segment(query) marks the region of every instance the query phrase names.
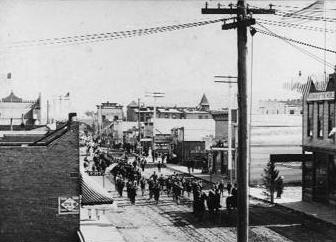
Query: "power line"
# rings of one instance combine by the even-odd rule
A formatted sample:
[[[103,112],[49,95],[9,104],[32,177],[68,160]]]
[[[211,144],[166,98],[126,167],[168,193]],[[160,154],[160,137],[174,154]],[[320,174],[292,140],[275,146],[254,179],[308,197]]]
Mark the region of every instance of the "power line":
[[[223,21],[228,20],[234,18],[228,18],[224,19],[223,18],[219,19],[209,20],[182,24],[178,24],[158,27],[150,28],[146,28],[123,31],[112,32],[92,34],[70,36],[64,37],[33,40],[14,42],[5,47],[6,49],[17,48],[36,47],[40,46],[61,45],[75,45],[89,43],[114,40],[116,39],[129,38],[139,36],[148,35],[157,33],[175,31],[194,27],[198,27]]]
[[[287,12],[278,10],[275,14],[275,15],[288,18],[292,18],[305,20],[320,21],[332,22],[336,22],[336,18],[330,18],[318,16],[311,16],[302,14],[298,14],[294,12]]]
[[[281,39],[291,46],[299,51],[304,54],[312,58],[318,62],[322,65],[324,65],[324,61],[323,58],[319,57],[316,55],[307,50],[284,39],[280,38]],[[333,69],[333,65],[331,63],[327,62],[326,61],[326,65],[331,69]]]
[[[269,31],[269,32],[261,30],[262,29],[255,29],[259,32],[263,34],[269,35],[270,36],[279,38],[284,39],[288,41],[293,42],[298,44],[307,46],[313,48],[329,52],[336,54],[336,51],[331,49],[327,49],[319,46],[314,45],[301,41],[290,38],[284,37],[285,36],[280,36],[276,34],[273,32]],[[260,23],[258,23],[259,25],[263,27],[264,26]]]
[[[318,32],[325,32],[325,31],[329,33],[336,33],[336,29],[326,29],[314,26],[304,25],[291,23],[279,21],[271,20],[256,18],[257,22],[260,22],[267,25],[271,25],[283,27],[294,28],[306,30]]]
[[[304,7],[297,6],[287,5],[283,5],[273,4],[274,7],[278,7],[288,9],[288,8],[297,9],[303,9]],[[316,10],[320,10],[321,8],[316,7],[312,7],[309,9]],[[325,10],[330,11],[336,11],[336,9],[330,8],[329,10],[328,8]],[[297,10],[292,10],[295,11],[299,11]]]
[[[267,33],[271,33],[272,35],[272,37],[277,37],[298,50],[302,53],[306,55],[307,55],[315,60],[321,64],[324,65],[324,59],[317,56],[305,49],[301,48],[301,47],[296,45],[292,43],[286,39],[276,34],[272,31],[270,30],[266,27],[259,23],[258,23],[259,25],[265,29],[266,29],[267,32],[263,31],[259,29],[256,29],[257,31],[261,33],[263,32]],[[331,63],[327,62],[326,61],[326,65],[330,68],[333,69],[334,66]]]

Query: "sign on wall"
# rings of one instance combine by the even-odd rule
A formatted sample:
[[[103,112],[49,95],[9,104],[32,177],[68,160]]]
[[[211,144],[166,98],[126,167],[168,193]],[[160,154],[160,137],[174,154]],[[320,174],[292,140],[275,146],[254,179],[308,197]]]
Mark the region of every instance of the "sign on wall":
[[[307,101],[315,101],[330,100],[334,100],[335,98],[335,92],[331,91],[329,92],[323,92],[309,93],[308,98],[307,96]]]
[[[70,197],[59,197],[58,200],[58,214],[79,214],[80,202],[80,200],[78,196],[74,196]]]
[[[86,171],[86,173],[90,176],[104,176],[104,172],[94,171]]]

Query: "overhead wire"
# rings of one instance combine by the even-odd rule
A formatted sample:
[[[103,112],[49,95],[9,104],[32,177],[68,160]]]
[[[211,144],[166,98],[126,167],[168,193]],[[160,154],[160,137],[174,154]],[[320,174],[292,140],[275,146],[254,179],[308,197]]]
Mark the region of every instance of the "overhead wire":
[[[275,13],[275,15],[287,18],[291,18],[305,20],[318,21],[335,22],[336,22],[336,18],[332,18],[319,16],[313,16],[302,14],[298,14],[296,13],[277,10]]]
[[[257,21],[267,25],[272,25],[282,27],[295,28],[299,29],[312,31],[319,32],[325,32],[325,31],[329,33],[336,33],[336,29],[325,29],[320,27],[305,25],[291,23],[280,21],[263,19],[261,18],[255,18]]]
[[[297,44],[303,45],[309,47],[321,50],[336,54],[336,50],[329,49],[318,46],[311,44],[298,40],[295,39],[282,36],[279,35],[273,32],[268,30],[269,31],[264,31],[260,29],[255,29],[259,31],[258,32],[271,36],[283,39],[287,41],[293,42]],[[261,23],[257,23],[261,26],[265,28]]]
[[[174,31],[188,28],[197,27],[220,22],[234,18],[219,18],[221,19],[208,20],[189,23],[164,26],[149,28],[136,29],[124,31],[120,31],[103,33],[91,34],[62,37],[49,38],[45,39],[33,40],[19,41],[10,43],[4,46],[5,49],[18,48],[35,47],[39,46],[60,45],[66,45],[81,44],[113,40],[117,39],[134,37],[138,36],[154,34],[157,33]]]
[[[324,59],[319,57],[312,53],[292,43],[291,42],[288,38],[283,37],[279,35],[278,35],[260,23],[257,22],[258,26],[259,25],[267,31],[260,30],[262,29],[254,28],[258,31],[257,32],[274,37],[276,37],[284,41],[288,44],[300,51],[300,52],[305,54],[309,56],[314,59],[321,64],[324,65]],[[334,67],[332,63],[326,62],[326,64],[329,68],[333,69]],[[294,42],[297,44],[299,43]]]
[[[297,9],[301,9],[304,7],[300,6],[286,5],[272,4],[272,6],[282,8],[289,9],[287,8]],[[328,11],[336,11],[336,9],[332,8],[327,9],[329,8],[325,9]],[[320,8],[313,7],[309,8],[315,10],[320,10]],[[297,11],[296,9],[295,11]]]

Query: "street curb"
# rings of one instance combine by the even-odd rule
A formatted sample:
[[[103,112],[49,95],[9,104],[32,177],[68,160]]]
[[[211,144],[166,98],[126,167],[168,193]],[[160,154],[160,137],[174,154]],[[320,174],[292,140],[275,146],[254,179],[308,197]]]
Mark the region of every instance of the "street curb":
[[[295,213],[299,215],[303,215],[305,218],[310,219],[317,222],[321,222],[324,224],[335,228],[336,226],[336,224],[333,223],[322,219],[314,216],[315,215],[304,213],[306,212],[299,211],[282,205],[278,203],[272,203],[269,201],[265,199],[259,198],[252,195],[249,195],[250,198],[267,203],[268,204],[273,205],[277,207],[283,208],[287,210]],[[211,182],[203,178],[195,176],[191,174],[182,172],[182,171],[167,166],[166,168],[180,173],[187,174],[196,178],[204,181],[208,183],[210,183]]]

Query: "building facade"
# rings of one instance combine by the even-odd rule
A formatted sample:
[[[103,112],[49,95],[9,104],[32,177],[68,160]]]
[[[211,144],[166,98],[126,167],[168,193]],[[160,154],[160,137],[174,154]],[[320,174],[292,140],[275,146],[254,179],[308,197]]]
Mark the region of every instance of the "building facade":
[[[166,106],[156,107],[156,118],[163,119],[212,119],[210,112],[210,106],[207,98],[204,93],[198,106],[191,107],[171,106]],[[142,105],[140,106],[133,100],[127,107],[127,121],[138,121],[139,118],[141,122],[147,122],[153,118],[154,110],[154,106],[146,106]]]
[[[3,169],[0,169],[0,205],[1,209],[0,230],[0,241],[39,241],[43,242],[48,241],[78,241],[77,231],[79,230],[80,219],[79,215],[80,201],[79,150],[79,126],[77,122],[71,122],[54,131],[48,133],[41,138],[32,137],[31,140],[17,142],[13,139],[4,141],[0,141],[0,159]]]
[[[303,200],[308,201],[314,201],[323,203],[336,205],[336,149],[335,136],[332,131],[335,126],[335,106],[336,76],[336,72],[329,75],[328,83],[325,90],[317,90],[317,89],[313,82],[310,82],[309,93],[304,96],[304,100],[303,107],[304,111],[303,120],[303,130],[302,134],[303,140],[303,150],[304,154],[312,154],[312,158],[303,162]]]
[[[25,100],[18,97],[12,92],[6,97],[1,99],[0,104],[0,125],[28,125],[26,126],[39,125],[41,122],[41,95],[35,100]]]
[[[303,111],[302,110],[302,99],[291,99],[285,100],[269,99],[267,100],[260,100],[258,103],[258,114],[271,115],[277,114],[282,115],[282,114],[291,115],[302,115]]]
[[[97,112],[99,116],[98,119],[101,119],[102,121],[106,120],[110,121],[123,120],[124,115],[123,114],[123,106],[119,104],[115,103],[105,102],[107,103],[102,103],[101,105],[97,105]]]

